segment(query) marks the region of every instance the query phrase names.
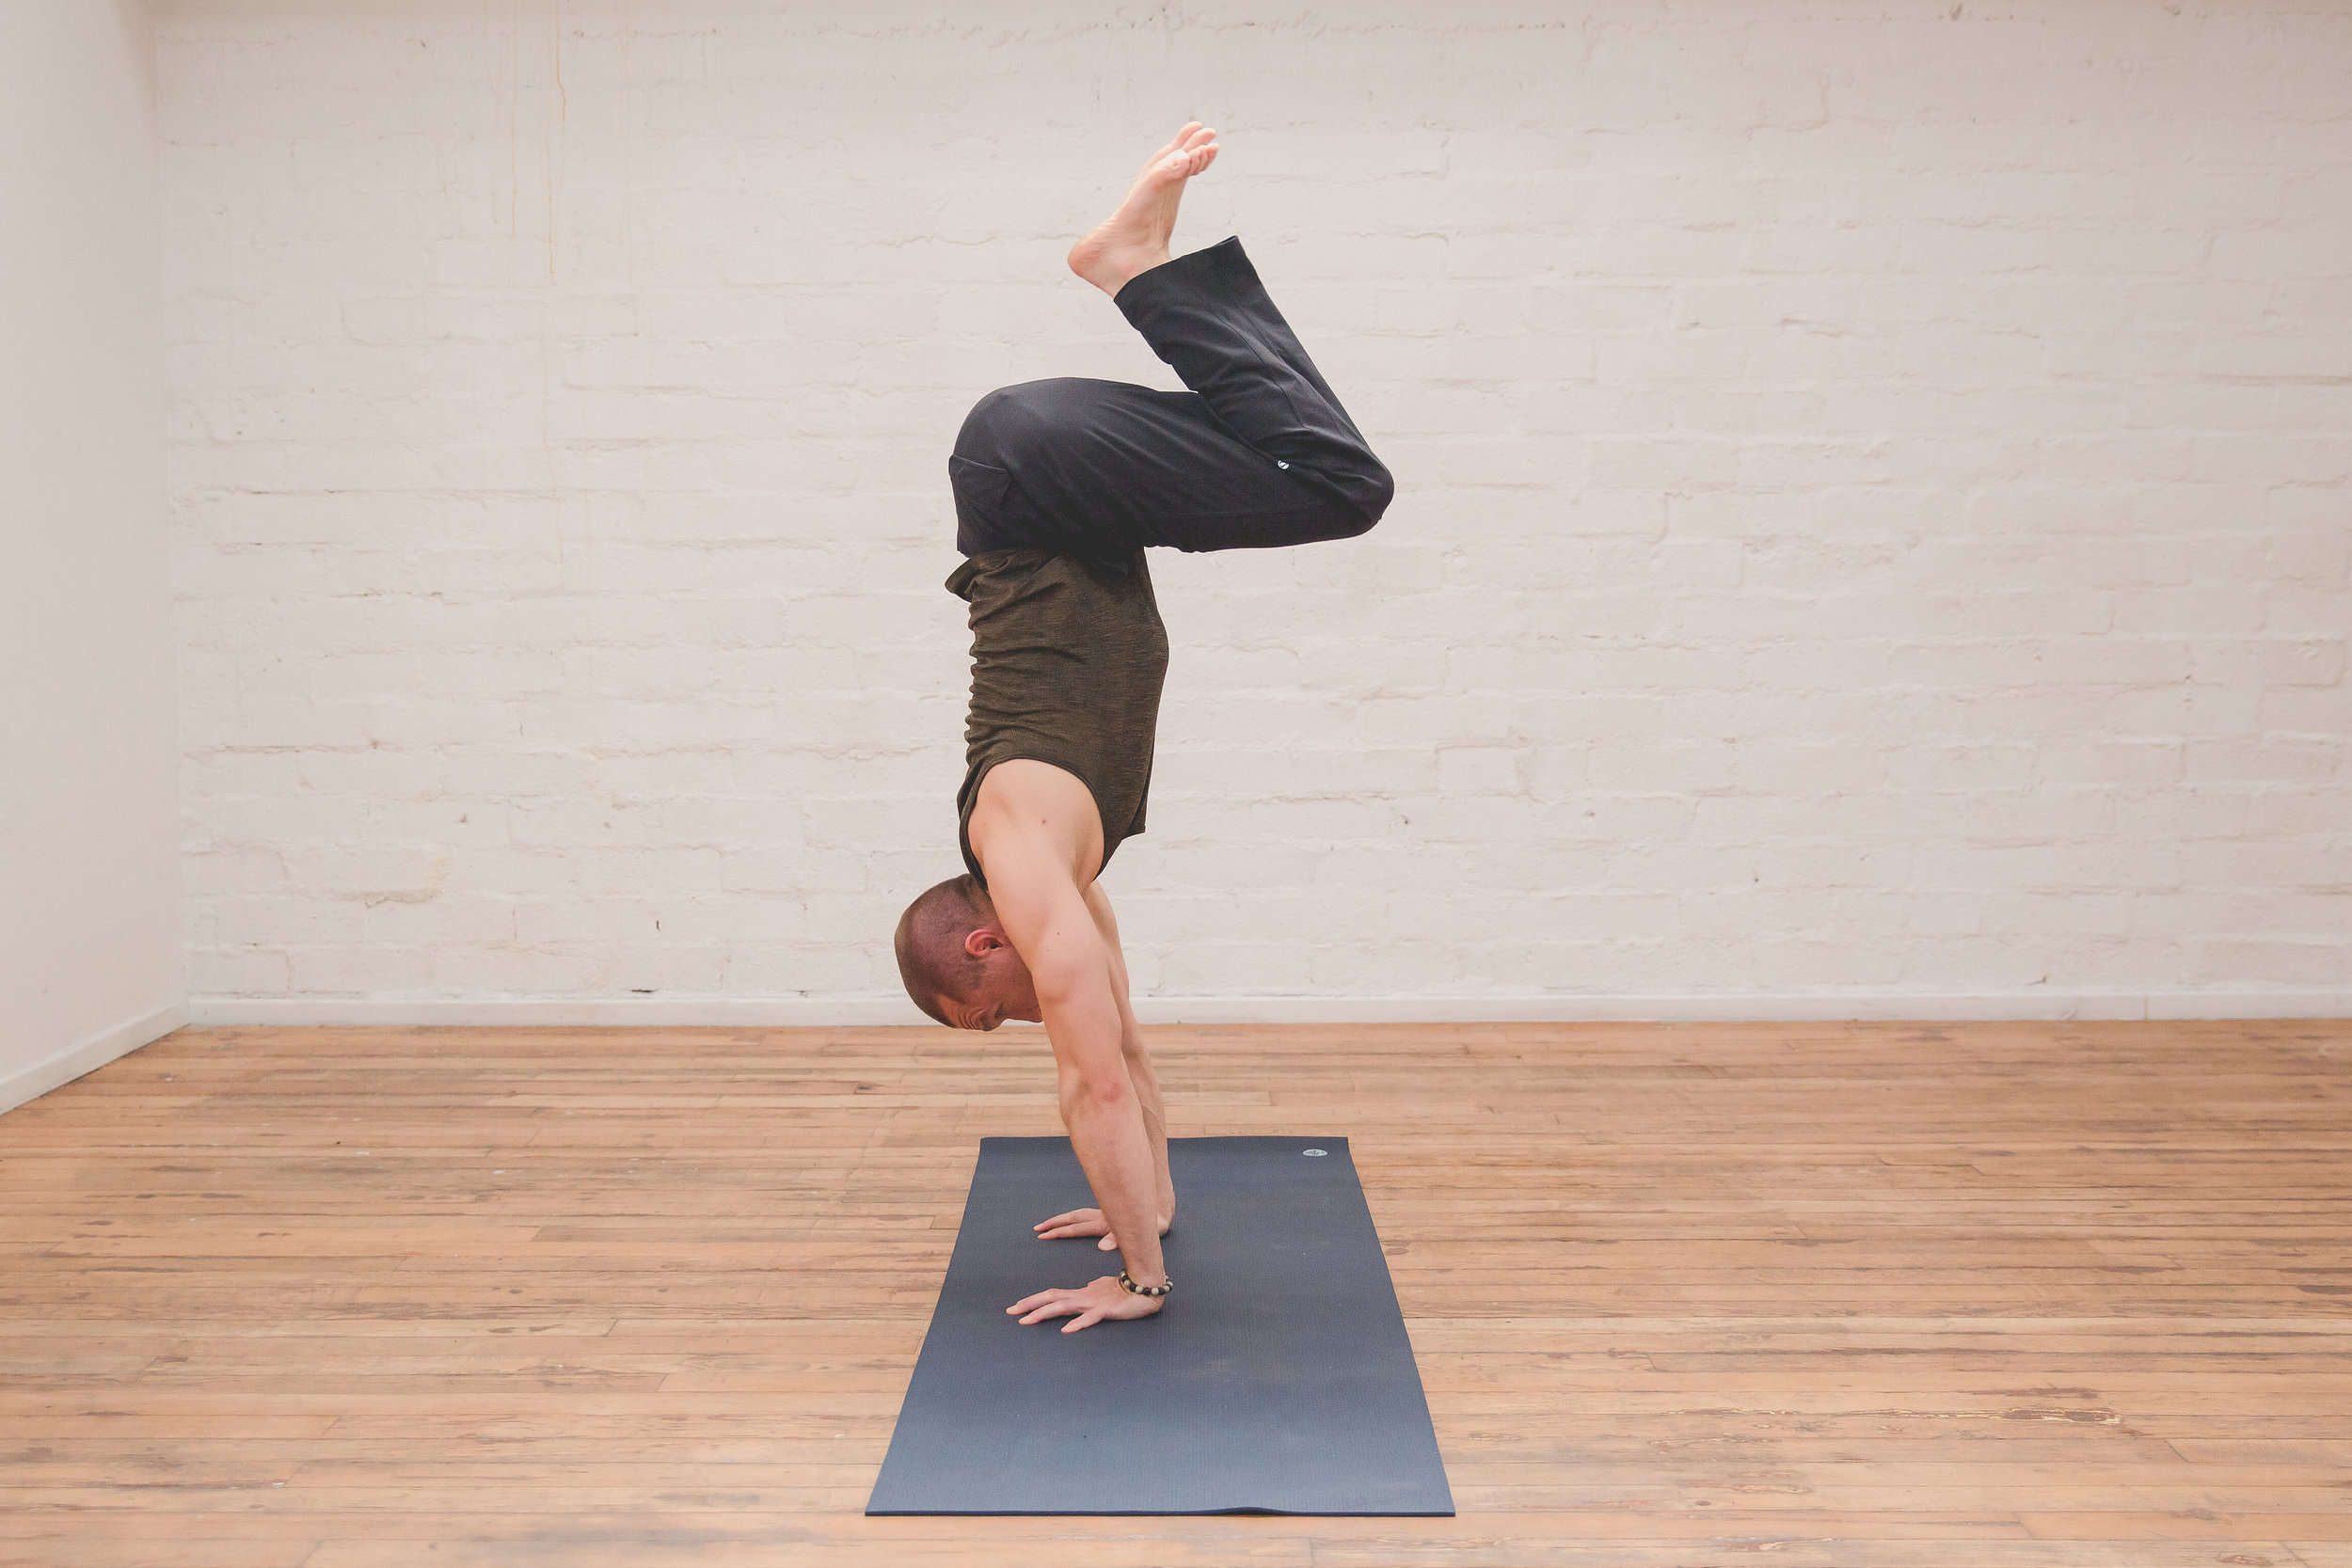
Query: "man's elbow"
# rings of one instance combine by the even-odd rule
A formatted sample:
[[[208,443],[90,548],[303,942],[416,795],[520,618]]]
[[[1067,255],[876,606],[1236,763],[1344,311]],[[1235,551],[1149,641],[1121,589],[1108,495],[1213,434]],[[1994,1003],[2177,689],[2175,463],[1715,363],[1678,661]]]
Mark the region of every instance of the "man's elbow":
[[[1133,1087],[1121,1063],[1097,1068],[1073,1068],[1061,1076],[1059,1099],[1065,1117],[1076,1113],[1119,1113],[1133,1098]]]

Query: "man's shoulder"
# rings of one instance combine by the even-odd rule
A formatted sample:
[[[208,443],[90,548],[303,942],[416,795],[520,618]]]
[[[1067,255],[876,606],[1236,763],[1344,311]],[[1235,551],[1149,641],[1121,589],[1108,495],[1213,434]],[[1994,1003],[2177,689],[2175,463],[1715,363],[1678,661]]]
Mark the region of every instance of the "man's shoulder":
[[[1072,770],[1037,758],[1011,758],[994,765],[983,779],[965,832],[993,895],[1009,879],[1040,891],[1059,884],[1079,894],[1101,860],[1101,826],[1091,789]]]

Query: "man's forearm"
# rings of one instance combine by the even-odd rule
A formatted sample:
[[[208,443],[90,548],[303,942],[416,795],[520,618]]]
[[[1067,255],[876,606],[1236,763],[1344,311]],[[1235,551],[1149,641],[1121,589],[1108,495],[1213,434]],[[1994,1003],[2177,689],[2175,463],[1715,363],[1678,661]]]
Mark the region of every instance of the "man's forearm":
[[[1163,1097],[1139,1035],[1131,1022],[1127,1022],[1122,1039],[1123,1057],[1139,1104],[1155,1167],[1155,1204],[1158,1227],[1165,1228],[1174,1218],[1175,1196],[1168,1156],[1166,1114]]]
[[[1065,1085],[1061,1107],[1073,1147],[1106,1223],[1120,1242],[1122,1258],[1131,1278],[1137,1284],[1153,1285],[1166,1280],[1159,1233],[1161,1175],[1165,1157],[1156,1158],[1137,1094],[1131,1084],[1105,1085],[1096,1080]]]

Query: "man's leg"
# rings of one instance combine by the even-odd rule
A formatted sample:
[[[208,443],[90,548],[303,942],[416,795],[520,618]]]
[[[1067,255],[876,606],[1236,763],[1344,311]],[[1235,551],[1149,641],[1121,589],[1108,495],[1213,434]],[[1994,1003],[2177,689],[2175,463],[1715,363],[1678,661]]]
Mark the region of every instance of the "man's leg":
[[[959,545],[967,554],[1013,546],[1083,556],[1113,557],[1155,545],[1194,551],[1290,546],[1359,535],[1373,526],[1380,512],[1358,506],[1311,470],[1255,447],[1216,418],[1203,397],[1111,382],[1065,378],[1002,388],[980,401],[965,423],[950,464],[959,512]],[[1388,476],[1374,459],[1371,472],[1384,500]]]
[[[1214,134],[1190,126],[1147,166],[1116,214],[1073,249],[1072,267],[1104,291],[1192,391],[1173,394],[1105,380],[1058,379],[1004,388],[980,401],[964,425],[952,461],[964,548],[982,541],[1105,556],[1153,544],[1192,550],[1286,546],[1361,534],[1378,519],[1392,495],[1393,483],[1264,291],[1237,239],[1170,261],[1166,245],[1184,182],[1215,156]]]
[[[1393,496],[1393,482],[1271,300],[1236,237],[1137,275],[1119,290],[1113,300],[1158,356],[1174,368],[1221,430],[1232,433],[1261,458],[1251,478],[1262,477],[1267,467],[1325,499],[1340,500],[1360,518],[1358,533],[1376,523]],[[1217,548],[1286,542],[1269,537],[1190,544],[1173,540],[1181,548]]]

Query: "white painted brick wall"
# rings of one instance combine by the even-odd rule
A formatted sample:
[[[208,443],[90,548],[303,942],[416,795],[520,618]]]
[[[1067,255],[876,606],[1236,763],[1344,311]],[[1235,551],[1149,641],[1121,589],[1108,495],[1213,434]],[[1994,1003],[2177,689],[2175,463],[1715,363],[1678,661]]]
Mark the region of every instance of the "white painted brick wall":
[[[1156,137],[1191,114],[1224,129],[1229,153],[1188,203],[1181,247],[1237,233],[1402,483],[1391,517],[1367,539],[1293,554],[1155,560],[1174,654],[1151,832],[1111,869],[1139,988],[1182,996],[1618,997],[2314,993],[2352,990],[2352,10],[2289,0],[1915,0],[1265,7],[189,3],[161,24],[187,863],[195,991],[216,997],[866,997],[896,991],[885,937],[904,898],[950,870],[965,660],[943,456],[966,407],[992,386],[1063,372],[1173,383],[1060,256]]]

